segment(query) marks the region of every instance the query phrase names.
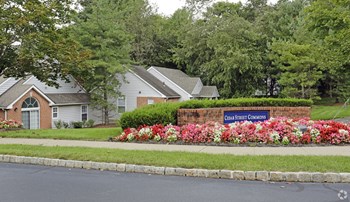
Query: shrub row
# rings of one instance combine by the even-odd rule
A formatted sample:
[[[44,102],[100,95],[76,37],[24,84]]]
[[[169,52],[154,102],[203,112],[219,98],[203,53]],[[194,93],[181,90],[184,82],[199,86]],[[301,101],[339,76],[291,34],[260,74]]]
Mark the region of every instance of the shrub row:
[[[246,107],[255,106],[259,107],[274,106],[274,107],[279,106],[293,107],[304,106],[310,106],[314,103],[310,100],[300,99],[286,99],[264,98],[237,98],[239,99],[215,100],[193,100],[177,103],[165,103],[150,105],[135,110],[131,112],[127,112],[123,114],[120,120],[120,124],[122,128],[137,128],[142,125],[169,124],[177,125],[177,110],[181,108],[193,109],[202,108],[208,108],[231,107]]]

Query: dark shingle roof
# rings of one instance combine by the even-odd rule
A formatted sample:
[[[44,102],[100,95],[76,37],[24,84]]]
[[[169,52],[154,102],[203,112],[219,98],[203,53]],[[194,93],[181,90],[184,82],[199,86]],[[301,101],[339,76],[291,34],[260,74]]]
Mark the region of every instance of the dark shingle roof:
[[[153,68],[154,68],[169,79],[175,83],[188,93],[191,95],[195,87],[200,80],[200,78],[196,77],[191,77],[186,74],[180,70],[176,69],[165,68],[161,67],[157,67],[153,66]]]
[[[155,88],[161,93],[167,97],[172,98],[179,98],[180,96],[180,95],[166,85],[151,74],[144,68],[139,66],[135,66],[130,70],[136,74],[149,84],[153,86]]]
[[[87,94],[83,93],[62,93],[58,94],[46,94],[46,96],[50,98],[55,104],[60,105],[79,104],[87,104],[90,102],[90,98]]]
[[[216,86],[203,86],[199,95],[199,97],[205,98],[209,98],[217,96],[218,98],[219,96],[218,91]]]
[[[31,85],[23,85],[23,84],[25,81],[25,79],[22,79],[5,92],[0,96],[0,107],[7,107],[12,103],[19,97],[29,89],[33,86]]]

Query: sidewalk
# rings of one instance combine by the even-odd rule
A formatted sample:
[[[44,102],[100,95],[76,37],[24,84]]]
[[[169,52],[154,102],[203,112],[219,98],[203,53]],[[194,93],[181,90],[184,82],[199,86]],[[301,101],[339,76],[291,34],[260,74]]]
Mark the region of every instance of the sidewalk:
[[[124,143],[116,142],[103,142],[85,141],[63,140],[41,139],[31,139],[9,138],[0,138],[0,145],[5,144],[18,144],[29,145],[52,146],[82,147],[99,148],[123,149],[126,150],[142,150],[165,151],[179,151],[192,152],[216,154],[223,154],[246,155],[300,155],[333,156],[331,155],[340,156],[350,156],[350,146],[322,146],[318,147],[314,146],[308,147],[231,147],[213,146],[179,145],[151,144]]]

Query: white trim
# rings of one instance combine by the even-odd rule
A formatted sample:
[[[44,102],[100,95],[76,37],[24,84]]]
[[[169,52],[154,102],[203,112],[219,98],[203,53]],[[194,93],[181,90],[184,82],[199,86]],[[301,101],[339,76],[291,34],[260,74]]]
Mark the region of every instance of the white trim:
[[[29,81],[30,80],[34,78],[33,74],[31,77],[26,80],[23,84],[24,85],[26,85]]]
[[[52,109],[52,119],[54,120],[59,119],[59,107],[57,106],[53,106]],[[53,111],[54,107],[55,108],[58,110],[55,112]],[[57,117],[54,117],[54,113],[58,113],[57,114]]]
[[[4,110],[5,118],[5,120],[8,120],[8,114],[7,110]]]
[[[147,100],[147,105],[151,105],[154,104],[154,98],[152,97],[148,97]],[[151,104],[150,102],[151,100]]]
[[[88,115],[88,110],[89,112],[88,105],[82,105],[81,105],[80,110],[81,114],[80,112],[80,120],[83,121],[82,117],[83,113],[83,109],[82,111],[83,107],[84,106],[86,106],[86,113],[87,117],[86,121],[89,120]]]
[[[84,105],[89,105],[89,103],[66,103],[62,104],[56,104],[50,105],[54,107],[57,106],[69,106]]]
[[[153,86],[147,82],[139,76],[134,72],[131,70],[129,70],[129,71],[142,81],[145,83],[154,90],[161,95],[162,98],[166,98],[168,96],[166,96],[159,91]]]
[[[22,108],[21,111],[27,111],[40,110],[40,107],[36,107],[38,108]]]
[[[26,94],[31,90],[34,89],[36,92],[37,90],[37,93],[43,97],[48,101],[49,101],[49,105],[51,106],[54,105],[54,102],[50,99],[37,88],[34,85],[32,86],[21,95],[7,107],[5,108],[8,109],[12,109],[14,104],[17,102]]]
[[[182,88],[179,86],[174,82],[167,77],[163,74],[157,70],[157,69],[152,66],[146,71],[148,71],[152,69],[154,70],[161,75],[167,80],[174,85],[184,92],[188,95],[189,95],[189,98],[193,98],[194,97]],[[154,76],[156,75],[151,74]],[[158,77],[157,79],[159,79]]]
[[[126,96],[122,96],[124,99],[124,106],[120,106],[125,108],[125,111],[123,113],[119,113],[119,101],[118,103],[119,96],[117,99],[117,112],[116,110],[117,114],[122,114],[126,112],[127,112],[127,97]]]
[[[24,110],[22,108],[21,113],[21,120],[22,118],[22,112],[26,112],[29,111],[29,118],[30,116],[31,111],[38,111],[38,128],[36,129],[41,129],[41,124],[40,126],[41,118],[41,113],[40,108],[28,108]],[[32,130],[37,130],[35,129],[31,129],[29,124],[29,129]],[[22,122],[23,124],[23,119]]]

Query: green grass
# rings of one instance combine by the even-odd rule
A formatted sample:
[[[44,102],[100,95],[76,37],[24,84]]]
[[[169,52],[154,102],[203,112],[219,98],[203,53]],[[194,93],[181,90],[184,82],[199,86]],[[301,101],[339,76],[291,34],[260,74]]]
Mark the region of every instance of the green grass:
[[[350,117],[350,106],[345,107],[345,108],[342,106],[326,106],[314,105],[313,107],[312,105],[311,115],[311,119],[316,120],[326,120],[333,119],[336,114],[340,111],[336,118],[339,118]]]
[[[17,138],[36,138],[53,139],[57,139],[80,140],[103,141],[107,141],[109,137],[114,137],[122,133],[122,128],[85,128],[83,129],[65,129],[57,130],[53,129],[31,130],[21,130],[4,132],[0,132],[0,137]]]
[[[332,156],[239,156],[224,154],[205,154],[199,153],[177,152],[141,151],[137,151],[113,149],[102,149],[74,147],[50,147],[38,146],[16,145],[0,145],[0,154],[41,157],[63,159],[103,162],[125,163],[130,164],[148,165],[172,167],[192,168],[215,169],[221,169],[251,171],[258,170],[292,172],[304,171],[321,172],[350,172],[350,157]]]

